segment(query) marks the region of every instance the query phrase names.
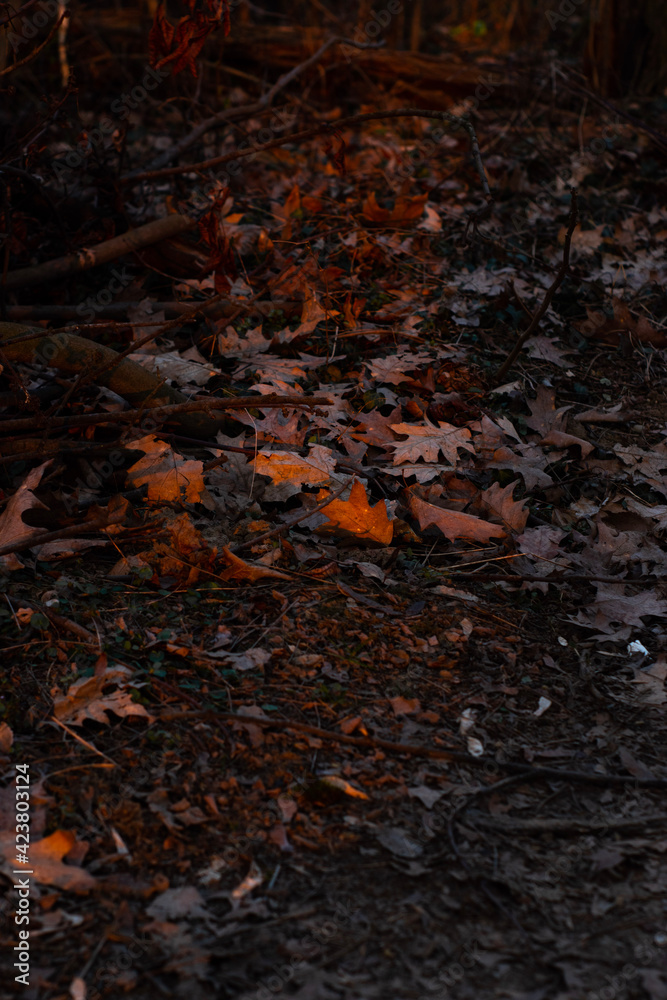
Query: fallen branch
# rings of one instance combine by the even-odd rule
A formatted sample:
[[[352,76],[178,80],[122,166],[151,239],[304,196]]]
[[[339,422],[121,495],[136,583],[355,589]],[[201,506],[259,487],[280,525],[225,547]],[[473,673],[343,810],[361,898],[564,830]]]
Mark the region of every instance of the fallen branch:
[[[547,310],[556,291],[562,282],[568,270],[571,241],[574,230],[576,226],[578,214],[577,210],[576,189],[572,188],[571,193],[571,206],[563,253],[563,259],[555,278],[545,295],[543,301],[526,330],[520,335],[516,343],[503,363],[496,372],[494,378],[494,385],[499,385],[502,381],[521,351],[524,344],[533,333]]]
[[[585,582],[613,584],[645,584],[654,585],[667,578],[663,576],[645,576],[629,578],[606,576],[600,576],[589,574],[566,574],[547,577],[534,574],[515,574],[511,575],[498,573],[471,573],[442,570],[442,575],[453,580],[466,580],[482,582],[507,582],[515,585],[524,582],[548,583],[557,586],[570,582],[577,583]]]
[[[160,422],[173,416],[200,411],[209,411],[291,406],[307,408],[320,405],[333,405],[332,399],[325,396],[285,396],[256,394],[252,396],[238,397],[223,400],[216,397],[208,397],[173,405],[162,405],[150,411],[150,417],[156,422]],[[0,428],[3,433],[33,430],[41,428],[58,429],[93,426],[104,423],[132,423],[148,416],[145,408],[133,410],[102,414],[98,413],[66,417],[32,417],[1,421]]]
[[[56,627],[75,635],[80,640],[99,645],[99,636],[91,632],[72,620],[65,617],[38,602],[30,600],[22,596],[20,598],[5,594],[6,599],[12,609],[12,603],[18,607],[27,607],[43,615]],[[37,543],[33,538],[32,545],[42,544],[41,537]]]
[[[79,375],[85,371],[88,382],[94,380],[120,395],[133,407],[142,406],[147,410],[189,402],[184,394],[166,385],[163,377],[108,347],[72,333],[57,331],[50,333],[18,324],[0,323],[0,358],[16,363],[47,365],[62,372]],[[185,421],[192,433],[214,434],[216,429],[210,422],[199,419],[190,419]],[[29,417],[30,427],[56,427],[59,418],[46,414],[42,417]],[[5,431],[19,429],[15,420],[4,424]],[[129,350],[136,350],[140,343],[134,341]],[[164,325],[153,332],[156,337]]]
[[[202,302],[199,314],[214,318],[226,318],[239,310],[243,312],[254,312],[267,317],[271,312],[282,311],[287,317],[303,310],[303,302],[295,299],[284,299],[253,301],[247,299],[227,298],[223,301],[215,302]],[[49,320],[60,322],[72,320],[80,320],[81,314],[77,305],[55,305],[23,304],[6,307],[7,320],[18,322]],[[110,304],[95,308],[97,320],[91,324],[77,323],[78,329],[108,327],[110,323],[103,323],[99,320],[109,319],[112,323],[117,322],[124,326],[137,326],[146,327],[151,324],[150,316],[139,321],[131,322],[122,322],[131,310],[140,304],[136,301],[111,302]],[[150,306],[153,313],[164,312],[167,317],[180,317],[183,323],[192,312],[192,303],[173,301],[151,301]]]
[[[202,121],[186,136],[156,157],[147,169],[152,170],[160,169],[178,158],[207,132],[221,125],[229,124],[261,113],[269,109],[277,95],[290,83],[310,67],[321,60],[324,54],[335,44],[343,44],[359,49],[377,49],[382,47],[385,43],[363,43],[338,36],[334,36],[323,43],[314,54],[281,76],[269,91],[253,103],[233,109],[227,109]],[[126,176],[137,176],[142,172],[136,171]]]
[[[493,767],[527,779],[548,779],[569,780],[604,786],[627,785],[634,787],[667,788],[667,778],[639,778],[632,775],[605,775],[593,772],[584,772],[544,767],[534,767],[507,761],[499,761],[476,757],[460,751],[397,743],[374,737],[356,737],[289,720],[238,715],[233,713],[219,712],[213,708],[194,711],[169,710],[160,714],[159,721],[164,722],[181,719],[200,718],[213,723],[225,722],[279,729],[290,729],[331,742],[365,748],[386,750],[394,753],[436,759],[457,761],[488,770]],[[486,793],[493,786],[485,786],[480,792]]]
[[[121,235],[70,255],[45,262],[36,266],[9,272],[2,283],[3,287],[7,290],[33,285],[62,278],[100,266],[141,248],[146,247],[195,227],[197,221],[181,214],[173,214],[134,229],[130,229]]]
[[[14,543],[9,543],[0,547],[0,556],[38,547],[50,542],[70,538],[79,538],[83,535],[109,527],[109,517],[101,519],[86,521],[50,532],[46,531],[41,532],[38,530],[33,536]]]
[[[599,832],[604,833],[608,831],[630,829],[656,824],[666,827],[667,814],[650,814],[643,816],[627,817],[616,819],[592,820],[576,818],[534,818],[524,819],[486,815],[481,813],[468,813],[468,820],[479,827],[507,832],[552,832],[559,833],[582,832]]]
[[[194,172],[199,172],[237,160],[275,149],[290,143],[296,143],[322,135],[335,135],[343,129],[357,126],[365,122],[406,117],[435,119],[454,130],[464,129],[470,138],[473,157],[486,199],[490,201],[492,197],[482,162],[474,126],[469,118],[456,116],[446,111],[426,110],[415,108],[404,108],[395,110],[371,112],[348,117],[331,123],[325,123],[244,149],[238,149],[226,154],[196,163],[125,175],[119,179],[124,184],[156,179]]]

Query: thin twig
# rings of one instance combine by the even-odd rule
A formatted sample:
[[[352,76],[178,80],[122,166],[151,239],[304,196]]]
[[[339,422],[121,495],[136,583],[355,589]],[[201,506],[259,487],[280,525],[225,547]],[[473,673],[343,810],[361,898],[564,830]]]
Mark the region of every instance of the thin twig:
[[[75,739],[92,752],[98,755],[109,762],[114,767],[118,766],[117,762],[99,750],[91,743],[85,740],[66,725],[54,716],[49,721],[59,726]]]
[[[79,537],[82,533],[90,533],[109,526],[109,518],[92,521],[85,521],[77,525],[71,525],[65,528],[49,532],[40,532],[38,528],[34,535],[26,539],[0,546],[0,556],[37,547],[56,540]]]
[[[240,551],[258,544],[266,540],[271,537],[276,536],[288,530],[301,521],[309,518],[323,509],[340,496],[346,488],[354,482],[355,476],[348,480],[336,491],[315,507],[302,513],[281,525],[269,530],[230,549],[231,553],[236,555]]]
[[[540,321],[546,312],[556,291],[562,282],[568,270],[571,241],[573,233],[577,223],[578,214],[577,210],[576,189],[571,188],[571,206],[564,246],[562,263],[538,310],[534,315],[528,327],[519,337],[513,348],[494,376],[494,385],[500,384],[518,356],[524,344],[538,326]]]
[[[448,819],[447,832],[450,845],[455,856],[471,877],[475,877],[475,873],[460,849],[457,842],[455,830],[456,821],[462,816],[474,799],[497,792],[499,788],[503,788],[524,781],[523,776],[513,775],[489,785],[479,788],[470,793],[465,799],[453,812]],[[511,921],[524,938],[529,946],[533,950],[532,942],[527,932],[514,915],[498,898],[489,888],[484,879],[480,879],[480,887],[489,900]]]
[[[33,60],[39,53],[50,41],[56,33],[64,19],[70,16],[70,12],[66,9],[49,33],[45,40],[20,61],[14,63],[0,71],[0,77],[12,72]]]
[[[48,618],[55,627],[60,628],[73,634],[85,642],[99,644],[99,637],[77,623],[57,613],[50,608],[46,607],[38,602],[29,600],[24,597],[18,598],[9,595],[5,595],[8,600],[12,600],[19,606],[26,606]],[[41,538],[38,543],[41,544]],[[33,544],[36,544],[33,539]]]
[[[566,87],[584,96],[616,115],[625,119],[637,128],[650,136],[663,151],[667,153],[667,135],[654,129],[646,123],[606,100],[594,92],[584,87],[561,69],[556,66],[556,71],[565,82]]]
[[[530,780],[544,779],[553,780],[568,780],[604,786],[627,785],[650,788],[667,788],[667,778],[641,778],[630,775],[604,774],[525,765],[507,761],[497,761],[473,756],[460,751],[407,744],[401,744],[374,737],[356,737],[285,719],[242,716],[213,709],[203,709],[196,712],[169,710],[160,714],[159,721],[163,722],[191,718],[201,718],[214,723],[225,722],[250,724],[268,728],[289,729],[329,741],[366,749],[380,749],[400,754],[444,760],[454,760],[471,766],[486,768],[493,767]]]
[[[548,818],[542,817],[523,819],[506,816],[491,816],[480,813],[476,813],[469,816],[470,821],[483,828],[509,832],[546,832],[567,833],[575,831],[603,832],[614,830],[620,830],[651,825],[658,823],[664,827],[667,825],[667,814],[663,813],[643,815],[605,820],[594,820],[562,817]]]

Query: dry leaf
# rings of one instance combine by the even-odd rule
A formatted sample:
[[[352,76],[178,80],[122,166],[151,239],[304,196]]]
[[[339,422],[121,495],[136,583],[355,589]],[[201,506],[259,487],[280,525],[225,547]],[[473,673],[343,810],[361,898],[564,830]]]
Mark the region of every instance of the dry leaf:
[[[40,535],[45,533],[47,529],[31,527],[22,520],[22,512],[34,508],[47,509],[45,505],[35,497],[32,491],[38,486],[45,471],[51,465],[51,460],[48,461],[30,471],[15,493],[8,500],[6,508],[0,516],[0,546],[20,543],[34,538],[36,544]],[[22,569],[23,564],[14,552],[4,556],[0,556],[0,565],[9,570]]]
[[[104,695],[104,688],[114,683],[118,685],[129,680],[128,668],[116,667],[106,670],[103,674],[83,679],[71,685],[65,696],[54,700],[54,714],[55,718],[70,725],[81,726],[87,718],[108,725],[110,721],[107,712],[111,711],[119,717],[130,716],[140,716],[152,723],[153,718],[142,705],[132,701],[131,693],[120,690]]]
[[[409,372],[413,372],[421,365],[432,361],[431,356],[424,352],[412,352],[403,350],[386,357],[373,358],[366,362],[366,366],[372,378],[382,383],[396,385],[413,380]],[[365,414],[360,417],[365,423],[368,418]]]
[[[298,338],[311,334],[318,324],[334,314],[324,309],[319,303],[316,292],[310,285],[306,284],[304,290],[304,303],[299,326],[293,331],[287,328],[280,333],[277,338],[279,343],[288,343]]]
[[[540,441],[540,445],[551,445],[558,448],[566,448],[572,445],[580,446],[582,457],[586,457],[593,451],[595,446],[589,442],[579,437],[557,430],[552,430]]]
[[[646,668],[635,670],[634,684],[640,685],[643,689],[639,696],[643,705],[662,705],[667,703],[667,662],[662,654],[655,663]]]
[[[144,451],[144,456],[127,470],[128,482],[137,487],[146,484],[148,488],[148,498],[153,501],[203,502],[206,494],[203,478],[203,463],[197,460],[185,459],[180,455],[166,442],[156,438],[152,435],[148,435],[133,443],[133,447]]]
[[[556,410],[555,405],[555,389],[539,385],[537,389],[537,396],[535,400],[528,401],[531,416],[524,418],[527,426],[538,433],[543,437],[553,430],[560,430],[565,418],[565,414],[571,407],[566,405]]]
[[[590,339],[597,339],[609,344],[617,345],[630,335],[639,342],[650,344],[656,348],[664,348],[667,344],[667,335],[653,327],[645,316],[635,317],[630,311],[629,307],[620,298],[613,298],[613,318],[602,312],[587,308],[587,319],[579,324],[578,329],[583,336]]]
[[[421,708],[421,704],[418,698],[407,699],[401,696],[398,696],[388,699],[396,716],[416,714]]]
[[[227,565],[220,575],[226,580],[246,580],[253,582],[259,579],[268,577],[285,580],[291,579],[288,575],[269,568],[248,563],[232,553],[228,548],[224,545],[221,555]]]
[[[8,753],[12,747],[14,738],[13,731],[7,723],[3,722],[0,725],[0,751],[4,753]]]
[[[481,493],[481,499],[491,513],[499,517],[508,528],[518,532],[523,532],[529,513],[524,507],[526,500],[514,501],[513,494],[517,480],[503,488],[497,483],[493,483],[491,487]]]
[[[369,799],[368,795],[362,791],[356,788],[344,779],[336,775],[325,775],[320,778],[322,783],[338,790],[349,796],[365,800]]]
[[[97,886],[97,878],[78,866],[63,863],[62,858],[73,852],[84,853],[88,845],[82,841],[78,841],[75,832],[59,830],[40,840],[31,840],[29,856],[31,875],[28,877],[44,885],[51,885],[67,891],[85,893]],[[16,866],[14,859],[15,851],[15,831],[3,834],[0,843],[5,859],[3,869],[13,881],[22,876],[10,874]]]
[[[305,458],[293,452],[276,452],[266,451],[258,455],[254,463],[256,472],[261,475],[269,476],[272,480],[272,485],[265,494],[269,500],[285,500],[299,492],[304,484],[310,486],[323,485],[329,481],[336,465],[331,449],[315,444],[310,449],[309,455]]]
[[[391,542],[393,534],[393,526],[388,517],[385,502],[381,501],[372,508],[369,504],[364,487],[358,480],[353,483],[348,501],[337,499],[331,502],[322,512],[328,518],[328,523],[316,529],[319,534],[333,534],[386,546]],[[318,500],[322,500],[327,497],[320,493]]]
[[[488,542],[491,538],[506,537],[506,531],[500,526],[486,522],[472,515],[437,507],[422,500],[411,493],[408,502],[411,512],[418,521],[421,531],[433,524],[451,541],[458,539],[465,539],[483,542]]]
[[[454,466],[458,460],[458,448],[463,448],[473,453],[475,449],[471,443],[471,434],[470,430],[439,421],[437,427],[425,417],[423,426],[404,423],[390,425],[395,434],[407,435],[407,440],[393,443],[394,453],[393,464],[398,465],[405,462],[416,462],[418,458],[423,458],[426,462],[436,463],[440,452]]]
[[[374,192],[371,192],[363,203],[362,212],[363,216],[370,221],[385,223],[395,223],[412,221],[421,217],[428,198],[428,194],[407,197],[401,196],[396,199],[393,209],[389,210],[381,207],[378,203]]]

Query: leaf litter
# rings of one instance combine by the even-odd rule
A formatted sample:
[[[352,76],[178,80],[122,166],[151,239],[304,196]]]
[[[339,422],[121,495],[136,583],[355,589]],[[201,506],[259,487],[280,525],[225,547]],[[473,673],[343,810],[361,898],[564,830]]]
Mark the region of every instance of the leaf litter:
[[[187,400],[253,398],[227,411],[207,436],[177,423],[120,422],[133,390],[69,380],[38,359],[8,367],[0,546],[5,593],[2,624],[5,663],[2,815],[3,874],[13,877],[12,762],[29,760],[35,780],[32,842],[38,982],[62,995],[92,996],[91,970],[113,969],[105,995],[246,996],[277,983],[295,996],[420,996],[451,987],[457,996],[587,996],[613,977],[657,1000],[664,995],[665,841],[659,824],[664,793],[667,452],[665,443],[664,210],[649,201],[627,150],[649,158],[646,135],[623,123],[610,149],[582,152],[565,125],[554,132],[548,96],[533,101],[530,123],[507,133],[508,107],[492,97],[476,118],[494,191],[508,191],[466,243],[466,215],[479,207],[479,183],[458,135],[405,183],[401,158],[430,138],[431,124],[418,118],[341,130],[339,152],[316,139],[255,156],[239,185],[213,179],[195,237],[156,247],[135,265],[119,322],[98,309],[102,335]],[[579,189],[580,224],[573,232],[571,269],[504,385],[493,376],[539,305],[562,261],[568,206],[539,185],[554,159]],[[224,5],[206,3],[175,30],[160,7],[151,36],[156,65],[197,75],[197,57]],[[152,189],[134,225],[161,213],[194,211],[193,194],[173,176]],[[133,161],[148,166],[164,136],[146,108],[129,140]],[[24,235],[37,223],[23,205],[9,271],[27,268],[36,249]],[[55,388],[71,426],[24,428]],[[217,292],[231,306],[163,330],[175,307],[204,305]],[[102,217],[70,236],[77,248],[110,237]],[[569,122],[604,123],[561,93]],[[233,140],[228,129],[211,138],[205,154],[223,155]],[[70,305],[77,291],[48,288],[46,306]],[[76,941],[76,963],[63,960],[62,937]],[[58,256],[47,231],[41,259]],[[57,133],[46,131],[45,148],[57,153]],[[73,192],[95,168],[86,160]],[[175,106],[175,132],[190,128]],[[164,332],[145,346],[153,322]],[[252,111],[245,128],[265,127]],[[232,107],[250,99],[238,86]]]

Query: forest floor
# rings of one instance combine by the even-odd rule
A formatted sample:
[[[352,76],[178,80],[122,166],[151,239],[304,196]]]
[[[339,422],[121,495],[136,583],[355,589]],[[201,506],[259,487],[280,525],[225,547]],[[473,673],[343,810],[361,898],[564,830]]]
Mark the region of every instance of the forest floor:
[[[29,986],[6,965],[8,990],[29,1000],[172,997],[429,1000],[667,998],[667,546],[667,228],[664,99],[616,113],[533,65],[529,92],[500,59],[492,67],[505,86],[479,103],[473,118],[494,202],[487,212],[466,132],[435,134],[428,118],[375,121],[259,154],[223,183],[214,167],[127,182],[192,127],[177,103],[146,102],[129,117],[123,164],[113,137],[69,168],[65,241],[16,177],[11,274],[116,236],[119,195],[134,227],[172,210],[201,217],[198,231],[31,291],[18,285],[5,315],[124,351],[187,396],[258,399],[230,412],[211,437],[141,419],[122,424],[131,394],[72,369],[12,355],[3,375],[2,560],[0,727],[3,949],[8,956],[18,941],[16,871],[30,866]],[[200,163],[236,148],[229,128],[200,137],[175,163]],[[52,120],[30,165],[64,212],[46,166],[64,152]],[[16,796],[29,774],[30,846],[17,856]],[[402,103],[375,83],[351,111],[396,109]],[[217,293],[219,312],[164,327],[177,306],[202,305]],[[497,372],[549,295],[546,310],[506,376]],[[258,95],[236,89],[232,101],[242,109]],[[267,122],[249,115],[243,127],[254,136]],[[62,327],[72,307],[85,322]]]

